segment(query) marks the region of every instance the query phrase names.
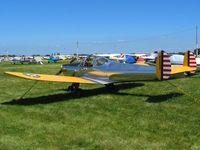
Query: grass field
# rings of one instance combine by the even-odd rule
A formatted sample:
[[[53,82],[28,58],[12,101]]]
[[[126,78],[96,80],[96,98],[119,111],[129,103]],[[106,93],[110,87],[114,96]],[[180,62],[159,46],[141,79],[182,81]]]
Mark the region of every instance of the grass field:
[[[62,83],[38,82],[8,76],[3,73],[6,71],[15,71],[26,72],[55,74],[60,68],[60,64],[30,65],[22,65],[0,64],[0,149],[90,149],[117,149],[115,150],[130,149],[200,149],[200,75],[198,74],[189,78],[184,78],[166,81],[142,82],[118,84],[119,91],[112,91],[100,85],[81,85],[83,92],[80,96],[65,91],[67,85]],[[21,100],[20,97],[26,93],[33,85],[34,87]]]

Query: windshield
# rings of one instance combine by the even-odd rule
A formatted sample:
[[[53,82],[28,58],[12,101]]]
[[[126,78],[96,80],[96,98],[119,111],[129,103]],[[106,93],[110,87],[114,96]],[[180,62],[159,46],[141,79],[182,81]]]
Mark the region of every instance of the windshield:
[[[93,62],[93,66],[100,66],[110,61],[106,58],[104,57],[96,57]]]

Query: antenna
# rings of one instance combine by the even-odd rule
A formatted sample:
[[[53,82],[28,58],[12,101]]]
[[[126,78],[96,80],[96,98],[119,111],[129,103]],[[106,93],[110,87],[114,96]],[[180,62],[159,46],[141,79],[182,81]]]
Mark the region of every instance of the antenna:
[[[78,60],[78,55],[79,47],[79,43],[77,39],[77,43],[75,44],[77,44],[76,55],[76,56]]]
[[[5,60],[8,61],[8,48],[6,48],[5,53]]]
[[[196,49],[200,48],[199,47],[198,40],[198,26],[196,24]]]

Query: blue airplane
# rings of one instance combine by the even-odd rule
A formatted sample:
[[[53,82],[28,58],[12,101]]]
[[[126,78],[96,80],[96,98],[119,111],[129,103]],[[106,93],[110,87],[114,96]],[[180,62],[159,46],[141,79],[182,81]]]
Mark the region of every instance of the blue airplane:
[[[59,61],[59,58],[58,57],[54,57],[52,56],[48,58],[48,63],[52,62],[56,63],[55,62]]]

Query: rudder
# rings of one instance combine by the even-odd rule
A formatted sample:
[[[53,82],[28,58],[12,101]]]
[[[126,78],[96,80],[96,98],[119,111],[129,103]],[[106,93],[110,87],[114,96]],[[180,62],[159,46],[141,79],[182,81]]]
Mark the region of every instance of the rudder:
[[[183,66],[189,66],[187,67],[197,68],[196,60],[195,56],[191,51],[187,51],[184,56],[184,61]]]
[[[170,78],[171,74],[171,62],[168,54],[163,51],[162,51],[160,52],[159,52],[156,63],[156,76],[158,80],[166,80]]]

